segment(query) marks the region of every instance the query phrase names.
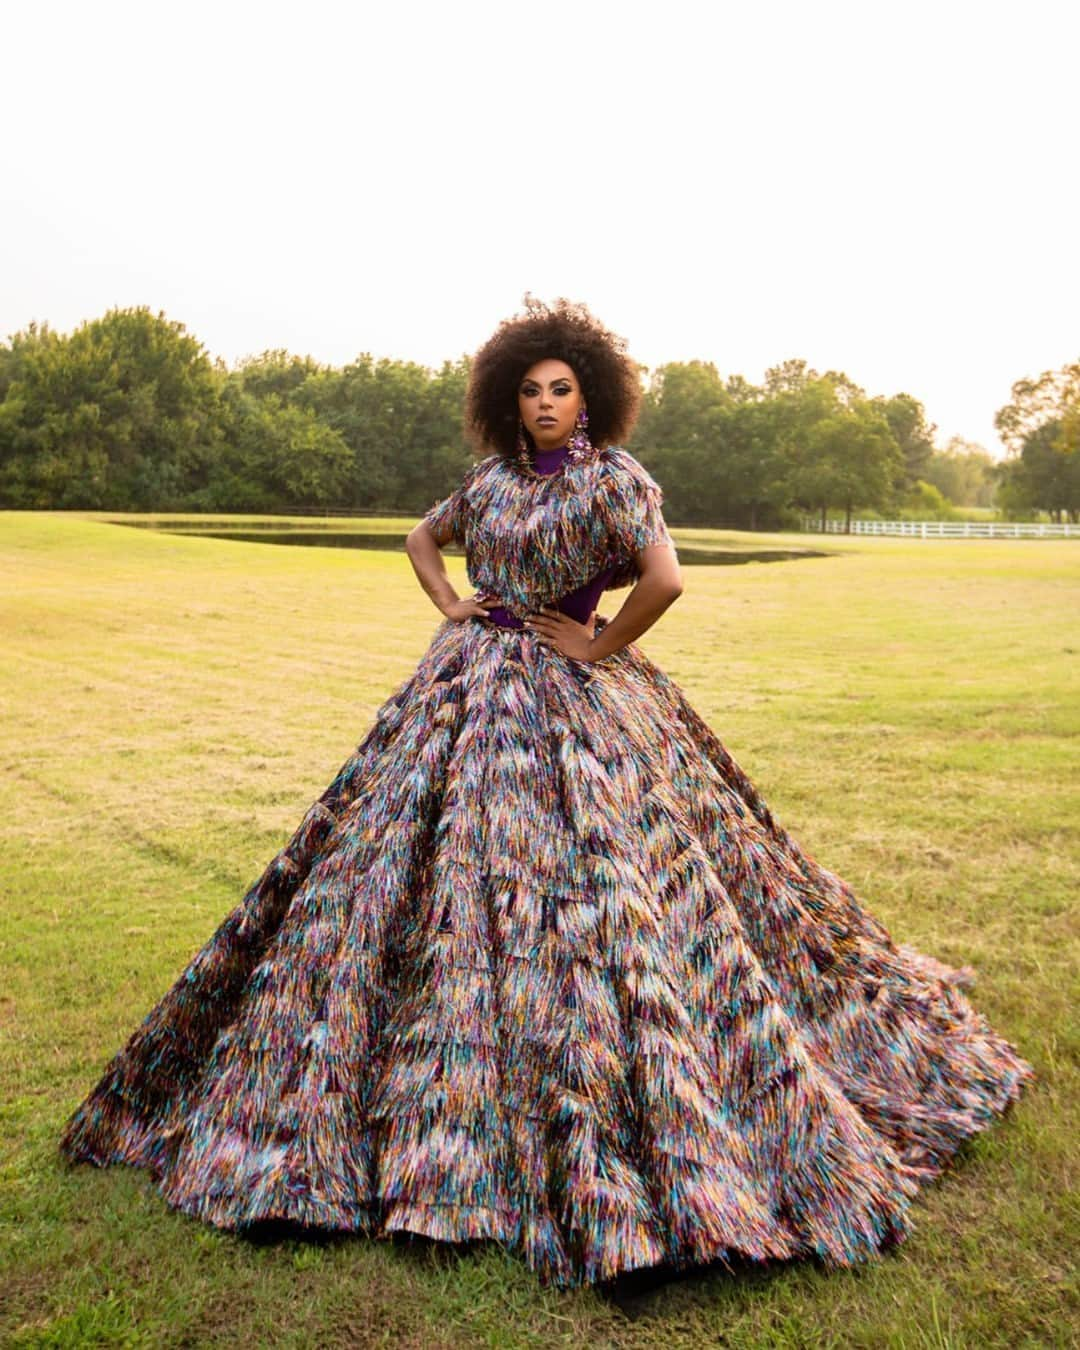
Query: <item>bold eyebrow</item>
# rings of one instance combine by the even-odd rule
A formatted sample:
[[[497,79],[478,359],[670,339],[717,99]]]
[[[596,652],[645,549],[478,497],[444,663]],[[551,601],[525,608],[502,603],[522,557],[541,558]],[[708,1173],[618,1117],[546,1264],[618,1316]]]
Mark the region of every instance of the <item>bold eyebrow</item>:
[[[548,382],[549,386],[553,386],[562,383],[573,384],[572,377],[567,376],[565,377],[558,377]],[[541,386],[542,382],[530,377],[523,377],[520,383],[523,385],[530,384]]]

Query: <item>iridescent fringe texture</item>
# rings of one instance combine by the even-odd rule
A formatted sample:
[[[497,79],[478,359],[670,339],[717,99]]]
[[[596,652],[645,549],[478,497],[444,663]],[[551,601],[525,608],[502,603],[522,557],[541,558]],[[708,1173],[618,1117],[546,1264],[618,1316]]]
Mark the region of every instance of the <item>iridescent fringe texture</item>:
[[[490,1238],[517,1252],[542,1281],[570,1287],[648,1265],[815,1256],[832,1268],[869,1260],[910,1232],[912,1197],[1018,1096],[1035,1071],[960,992],[973,976],[894,941],[845,884],[799,847],[677,685],[633,644],[598,663],[575,663],[521,631],[444,620],[413,673],[382,706],[365,736],[276,857],[128,1040],[66,1125],[59,1146],[68,1160],[147,1167],[170,1206],[227,1230],[270,1218],[381,1237],[403,1230],[453,1242]],[[617,448],[540,483],[491,457],[427,518],[466,546],[470,581],[519,611],[553,600],[618,559],[617,586],[634,579],[636,550],[669,539],[655,482],[628,452]]]

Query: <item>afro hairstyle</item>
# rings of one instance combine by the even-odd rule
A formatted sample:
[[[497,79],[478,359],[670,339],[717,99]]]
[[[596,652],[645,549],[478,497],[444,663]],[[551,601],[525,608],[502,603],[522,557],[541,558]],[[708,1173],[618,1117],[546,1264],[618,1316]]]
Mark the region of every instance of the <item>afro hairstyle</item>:
[[[525,294],[525,312],[504,321],[471,360],[465,410],[466,427],[480,447],[511,457],[515,452],[519,424],[518,391],[524,373],[542,359],[557,359],[569,364],[581,386],[588,411],[589,439],[598,449],[625,441],[635,424],[641,399],[641,383],[638,367],[626,354],[624,340],[607,330],[584,305],[559,298],[550,306]]]

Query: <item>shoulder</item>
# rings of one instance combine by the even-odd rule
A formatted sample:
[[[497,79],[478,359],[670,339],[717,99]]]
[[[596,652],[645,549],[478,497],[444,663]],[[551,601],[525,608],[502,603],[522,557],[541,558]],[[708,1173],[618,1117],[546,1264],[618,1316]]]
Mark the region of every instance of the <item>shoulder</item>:
[[[466,469],[458,489],[462,494],[467,493],[490,478],[499,468],[502,457],[497,452],[475,461]]]
[[[631,452],[620,446],[608,446],[599,454],[601,482],[610,490],[615,492],[638,491],[654,492],[662,496],[662,488],[650,473]]]
[[[466,472],[465,481],[469,482],[478,480],[484,477],[501,466],[503,461],[503,456],[497,453],[491,453],[473,463]]]

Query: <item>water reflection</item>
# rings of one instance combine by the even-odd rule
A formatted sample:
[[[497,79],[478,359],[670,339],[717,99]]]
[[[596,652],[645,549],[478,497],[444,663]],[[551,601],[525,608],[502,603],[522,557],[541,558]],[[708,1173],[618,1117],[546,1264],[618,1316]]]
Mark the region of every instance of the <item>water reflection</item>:
[[[287,523],[260,525],[258,530],[224,528],[220,529],[190,528],[187,522],[167,523],[140,521],[113,521],[134,527],[152,529],[165,533],[248,542],[303,546],[404,551],[407,532],[368,532],[294,528]],[[752,562],[768,562],[830,556],[825,551],[810,549],[741,549],[698,547],[679,543],[678,552],[680,563],[691,565],[738,564]],[[442,551],[450,555],[460,555],[463,551],[452,544]]]

